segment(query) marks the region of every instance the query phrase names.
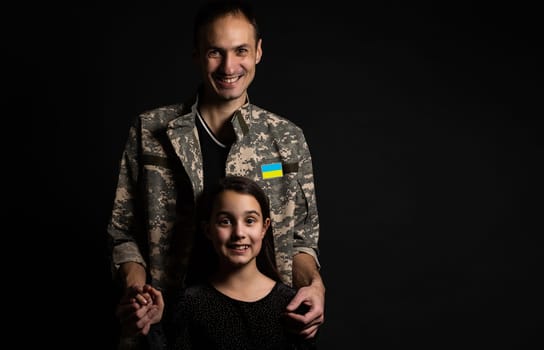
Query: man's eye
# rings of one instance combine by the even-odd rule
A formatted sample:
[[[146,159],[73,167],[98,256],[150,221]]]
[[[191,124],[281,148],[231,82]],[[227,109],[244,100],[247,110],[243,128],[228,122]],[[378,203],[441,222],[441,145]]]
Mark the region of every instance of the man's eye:
[[[249,49],[243,48],[239,48],[237,51],[238,55],[247,55],[249,51],[247,50]]]
[[[217,50],[212,50],[208,52],[208,57],[220,57],[220,52]]]

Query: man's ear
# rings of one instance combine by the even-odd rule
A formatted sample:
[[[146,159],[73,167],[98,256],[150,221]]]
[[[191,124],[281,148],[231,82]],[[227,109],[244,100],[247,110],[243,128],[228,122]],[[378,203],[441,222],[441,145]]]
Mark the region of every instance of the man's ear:
[[[262,39],[259,39],[257,43],[256,56],[256,64],[257,64],[261,61],[262,55]]]
[[[196,49],[193,49],[191,56],[193,64],[197,65],[198,63],[198,53]]]

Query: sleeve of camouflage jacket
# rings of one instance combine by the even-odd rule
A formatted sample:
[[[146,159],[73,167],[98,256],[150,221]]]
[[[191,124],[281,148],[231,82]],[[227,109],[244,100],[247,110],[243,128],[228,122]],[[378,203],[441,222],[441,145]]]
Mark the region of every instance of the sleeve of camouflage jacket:
[[[140,249],[138,243],[144,236],[142,229],[145,225],[138,225],[137,221],[141,223],[143,211],[139,210],[141,206],[138,202],[138,193],[140,142],[141,136],[139,124],[139,118],[136,118],[130,127],[128,136],[120,163],[118,180],[111,217],[108,227],[108,237],[110,242],[111,252],[112,272],[116,272],[120,264],[126,262],[135,262],[140,263],[146,266],[146,262]]]
[[[319,236],[320,232],[319,227],[319,220],[317,207],[315,183],[313,171],[312,159],[309,148],[304,135],[300,130],[301,150],[301,157],[298,170],[300,191],[297,194],[296,201],[295,218],[296,218],[294,234],[294,254],[301,253],[306,253],[312,255],[316,261],[318,268],[320,265],[318,258],[319,253],[318,244]]]

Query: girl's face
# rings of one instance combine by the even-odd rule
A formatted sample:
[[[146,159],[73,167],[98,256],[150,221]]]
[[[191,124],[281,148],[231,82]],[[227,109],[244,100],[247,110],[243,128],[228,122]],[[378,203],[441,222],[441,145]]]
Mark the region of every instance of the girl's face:
[[[261,208],[257,200],[251,195],[238,193],[231,190],[226,190],[218,195],[215,199],[210,219],[205,232],[212,243],[221,263],[225,262],[232,266],[241,266],[249,264],[256,264],[256,257],[261,249],[263,239],[270,223],[270,218],[263,219]]]

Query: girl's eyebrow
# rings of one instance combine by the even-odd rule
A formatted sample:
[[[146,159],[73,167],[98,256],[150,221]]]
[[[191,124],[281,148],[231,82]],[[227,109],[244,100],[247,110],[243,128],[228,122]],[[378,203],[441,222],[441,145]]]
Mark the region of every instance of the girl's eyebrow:
[[[243,212],[245,213],[243,214],[254,214],[258,216],[261,216],[260,212],[256,210],[248,210]],[[217,211],[217,212],[216,216],[223,215],[231,215],[233,214],[227,211]]]

